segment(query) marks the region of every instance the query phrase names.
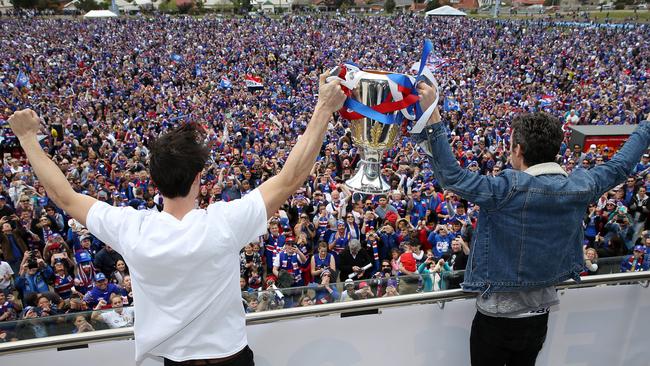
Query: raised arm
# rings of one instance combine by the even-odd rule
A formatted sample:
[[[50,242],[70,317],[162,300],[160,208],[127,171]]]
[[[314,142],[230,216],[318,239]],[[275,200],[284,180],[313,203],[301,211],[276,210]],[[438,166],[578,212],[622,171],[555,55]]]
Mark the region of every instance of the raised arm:
[[[290,153],[281,171],[264,183],[259,188],[265,203],[268,217],[272,216],[288,198],[294,192],[301,186],[309,174],[321,147],[332,113],[341,108],[345,99],[345,95],[336,81],[325,84],[326,74],[322,74],[320,78],[319,99],[311,119],[303,135],[299,137],[296,144]]]
[[[625,180],[627,176],[632,174],[634,169],[642,154],[647,150],[650,143],[650,123],[647,122],[650,120],[650,114],[646,117],[646,121],[642,121],[623,146],[613,157],[613,158],[604,164],[598,165],[586,171],[594,180],[595,185],[593,201],[595,201],[605,192],[609,190],[614,186]]]
[[[447,138],[447,132],[441,122],[441,117],[437,108],[420,134],[412,134],[414,138],[425,151],[435,176],[443,188],[450,190],[467,200],[478,204],[482,207],[490,208],[495,207],[507,196],[507,191],[503,191],[498,187],[508,187],[504,184],[496,184],[496,179],[507,179],[503,177],[488,177],[474,173],[460,167],[457,160],[453,154]],[[421,97],[420,103],[424,111],[435,101],[436,90],[422,81],[418,86],[418,92]]]
[[[40,182],[45,188],[50,198],[54,201],[56,205],[64,210],[83,225],[86,225],[86,220],[87,214],[91,207],[96,201],[93,197],[83,195],[75,192],[61,171],[51,159],[47,156],[38,142],[37,137],[40,127],[40,119],[36,113],[29,109],[16,112],[9,118],[10,126],[18,139],[34,171]]]

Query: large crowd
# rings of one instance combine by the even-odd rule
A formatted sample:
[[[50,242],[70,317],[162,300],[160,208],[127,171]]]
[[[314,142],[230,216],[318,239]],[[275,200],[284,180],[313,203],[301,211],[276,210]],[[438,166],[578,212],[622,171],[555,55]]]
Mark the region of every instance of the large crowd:
[[[650,112],[648,77],[650,73],[650,27],[632,24],[626,28],[557,26],[546,22],[495,22],[460,18],[448,19],[402,15],[393,17],[287,16],[280,19],[264,18],[170,17],[109,19],[97,21],[44,18],[3,18],[0,22],[0,120],[3,130],[2,147],[0,302],[0,322],[34,318],[29,326],[0,327],[0,340],[20,339],[62,333],[38,319],[55,315],[73,314],[67,332],[84,332],[100,327],[128,326],[133,323],[131,284],[127,264],[108,244],[99,241],[52,202],[33,174],[6,122],[13,110],[31,107],[43,118],[42,144],[76,190],[112,204],[140,210],[161,210],[164,202],[147,174],[148,143],[160,134],[186,122],[202,125],[213,154],[203,173],[197,205],[202,209],[215,202],[238,199],[278,172],[314,108],[319,74],[349,60],[364,68],[405,72],[419,59],[423,40],[432,39],[435,48],[429,63],[441,86],[443,118],[460,165],[477,174],[494,175],[509,167],[509,122],[519,113],[544,110],[560,118],[566,125],[567,139],[557,158],[564,170],[589,169],[610,159],[615,151],[603,147],[568,145],[570,124],[607,125],[637,124]],[[392,188],[388,195],[367,196],[352,192],[343,184],[354,172],[361,155],[352,142],[348,121],[334,116],[320,155],[303,187],[269,221],[268,234],[243,248],[240,256],[243,302],[248,312],[458,287],[463,277],[454,274],[465,268],[479,207],[440,187],[422,151],[406,136],[384,155],[381,173]],[[598,273],[598,257],[622,256],[621,271],[647,270],[646,248],[650,248],[650,202],[646,193],[650,183],[650,156],[645,155],[627,181],[606,194],[585,213],[585,274]],[[261,78],[262,88],[248,89],[243,81],[248,75]],[[274,289],[296,288],[282,293]]]

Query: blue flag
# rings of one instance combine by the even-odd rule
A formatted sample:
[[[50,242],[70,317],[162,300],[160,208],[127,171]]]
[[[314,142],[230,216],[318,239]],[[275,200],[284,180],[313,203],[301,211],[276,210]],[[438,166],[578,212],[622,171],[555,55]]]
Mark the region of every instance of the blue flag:
[[[223,77],[220,82],[219,87],[223,89],[231,89],[232,87],[232,85],[230,81],[229,81],[227,77]]]
[[[180,62],[184,59],[183,58],[181,55],[174,53],[170,56],[171,60],[172,60],[176,62]]]
[[[195,67],[195,76],[199,77],[202,76],[201,64],[200,66],[200,64],[196,64]]]
[[[18,88],[29,87],[30,85],[29,77],[23,71],[19,71],[18,75],[15,82],[15,86]]]
[[[443,109],[446,111],[454,110],[455,111],[459,111],[460,109],[458,101],[452,98],[445,98],[444,104],[443,105]]]

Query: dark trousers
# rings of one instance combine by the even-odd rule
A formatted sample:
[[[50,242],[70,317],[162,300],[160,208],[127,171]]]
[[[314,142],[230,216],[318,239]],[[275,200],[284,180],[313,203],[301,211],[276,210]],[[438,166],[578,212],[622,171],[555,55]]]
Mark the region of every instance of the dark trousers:
[[[470,342],[471,366],[533,366],[546,338],[548,317],[548,313],[536,316],[523,318],[502,318],[487,316],[477,311],[472,324]]]
[[[164,358],[164,366],[196,366],[207,365],[230,366],[254,366],[254,356],[252,350],[247,346],[235,355],[222,359],[200,359],[177,362]]]

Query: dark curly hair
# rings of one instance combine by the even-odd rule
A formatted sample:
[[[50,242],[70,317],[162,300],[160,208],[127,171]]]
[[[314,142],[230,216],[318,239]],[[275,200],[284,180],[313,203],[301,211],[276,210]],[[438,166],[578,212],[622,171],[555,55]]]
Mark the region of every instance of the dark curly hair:
[[[204,131],[194,123],[183,125],[159,137],[151,144],[149,165],[151,177],[162,195],[167,198],[186,197],[189,193],[193,182],[197,174],[201,172],[209,156],[210,151],[204,142]]]
[[[555,117],[543,112],[524,114],[515,117],[511,125],[513,132],[511,144],[513,148],[518,144],[520,146],[524,162],[528,166],[532,166],[537,164],[555,161],[563,139],[563,134],[560,121]]]

